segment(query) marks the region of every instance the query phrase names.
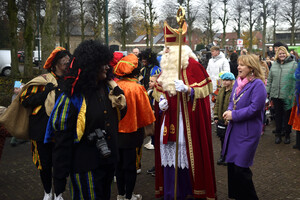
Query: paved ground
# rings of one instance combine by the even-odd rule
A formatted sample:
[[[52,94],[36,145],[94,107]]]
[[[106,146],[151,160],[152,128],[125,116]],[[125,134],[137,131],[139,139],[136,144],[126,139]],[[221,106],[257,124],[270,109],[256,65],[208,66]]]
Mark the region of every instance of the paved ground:
[[[254,182],[258,195],[261,200],[300,200],[300,151],[292,149],[292,146],[295,142],[295,133],[293,132],[291,139],[291,144],[287,145],[282,143],[278,145],[274,145],[274,135],[270,132],[273,129],[272,124],[267,126],[265,134],[261,138],[252,169]],[[41,200],[43,197],[43,191],[38,172],[32,162],[29,143],[24,144],[17,147],[10,147],[8,138],[3,153],[0,163],[0,200]],[[138,175],[137,184],[134,191],[143,195],[143,200],[150,200],[154,199],[154,178],[146,174],[146,170],[150,168],[154,165],[154,151],[144,149],[142,164],[142,173]],[[218,200],[227,200],[227,172],[226,167],[215,165]],[[219,140],[213,133],[213,142],[215,153],[215,161],[218,160],[220,144]],[[116,199],[117,192],[115,182],[112,186],[112,200]],[[66,200],[71,199],[67,191],[64,195]]]

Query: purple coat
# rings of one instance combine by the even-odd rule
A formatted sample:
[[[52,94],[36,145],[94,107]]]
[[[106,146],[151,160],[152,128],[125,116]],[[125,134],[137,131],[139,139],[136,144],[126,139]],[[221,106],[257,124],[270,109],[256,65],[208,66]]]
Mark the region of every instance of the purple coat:
[[[258,145],[262,130],[264,110],[265,102],[267,95],[265,87],[263,82],[259,79],[255,79],[247,84],[245,86],[235,98],[236,100],[242,93],[243,95],[239,100],[236,105],[236,109],[233,111],[233,95],[237,86],[237,80],[233,87],[228,108],[228,110],[232,110],[232,120],[229,122],[225,137],[223,150],[222,155],[226,154],[226,162],[233,163],[238,166],[243,167],[250,167],[253,163],[255,152]]]

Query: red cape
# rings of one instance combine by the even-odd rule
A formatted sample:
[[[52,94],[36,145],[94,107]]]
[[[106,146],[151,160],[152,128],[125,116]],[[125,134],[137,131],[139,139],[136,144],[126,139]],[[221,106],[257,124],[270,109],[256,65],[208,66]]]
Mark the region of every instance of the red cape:
[[[189,168],[192,184],[193,194],[195,198],[201,198],[216,199],[216,189],[214,165],[213,151],[212,147],[211,126],[209,95],[212,91],[212,83],[206,71],[201,64],[190,57],[188,68],[181,70],[182,79],[184,83],[194,89],[194,98],[192,99],[185,93],[181,93],[181,106],[184,124],[184,131],[186,143],[187,155],[189,162]],[[155,132],[155,168],[156,176],[155,193],[157,198],[162,197],[164,193],[163,167],[161,167],[160,146],[160,129],[163,115],[159,115],[159,110],[158,103],[156,103],[155,112],[156,117]],[[164,93],[160,85],[156,84],[154,91],[154,96],[157,102],[161,94]],[[167,94],[165,95],[169,98]]]

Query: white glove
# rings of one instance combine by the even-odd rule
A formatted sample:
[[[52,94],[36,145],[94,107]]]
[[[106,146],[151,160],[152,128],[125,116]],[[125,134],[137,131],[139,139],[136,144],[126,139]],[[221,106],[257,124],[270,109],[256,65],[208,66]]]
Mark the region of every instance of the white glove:
[[[177,92],[184,92],[184,93],[188,92],[188,86],[184,84],[182,80],[177,80],[173,81],[175,82],[175,88]]]
[[[160,97],[159,106],[160,110],[165,111],[167,110],[169,106],[168,107],[168,103],[167,98],[166,100],[162,94]]]
[[[55,193],[55,195],[54,200],[64,200],[62,196],[62,193],[60,193],[57,197]]]

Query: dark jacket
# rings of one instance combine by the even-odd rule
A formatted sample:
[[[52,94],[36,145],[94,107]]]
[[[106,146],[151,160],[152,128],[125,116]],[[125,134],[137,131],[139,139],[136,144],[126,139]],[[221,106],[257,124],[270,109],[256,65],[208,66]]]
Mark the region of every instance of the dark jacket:
[[[227,110],[229,104],[231,92],[232,92],[232,88],[229,90],[227,92],[225,87],[222,87],[219,91],[218,96],[217,94],[216,102],[214,108],[214,119],[220,120],[224,121],[223,116],[222,117],[223,113]]]
[[[238,64],[236,59],[235,61],[231,61],[229,62],[230,66],[230,70],[232,74],[233,73],[236,78],[238,75],[238,68],[237,70]]]

